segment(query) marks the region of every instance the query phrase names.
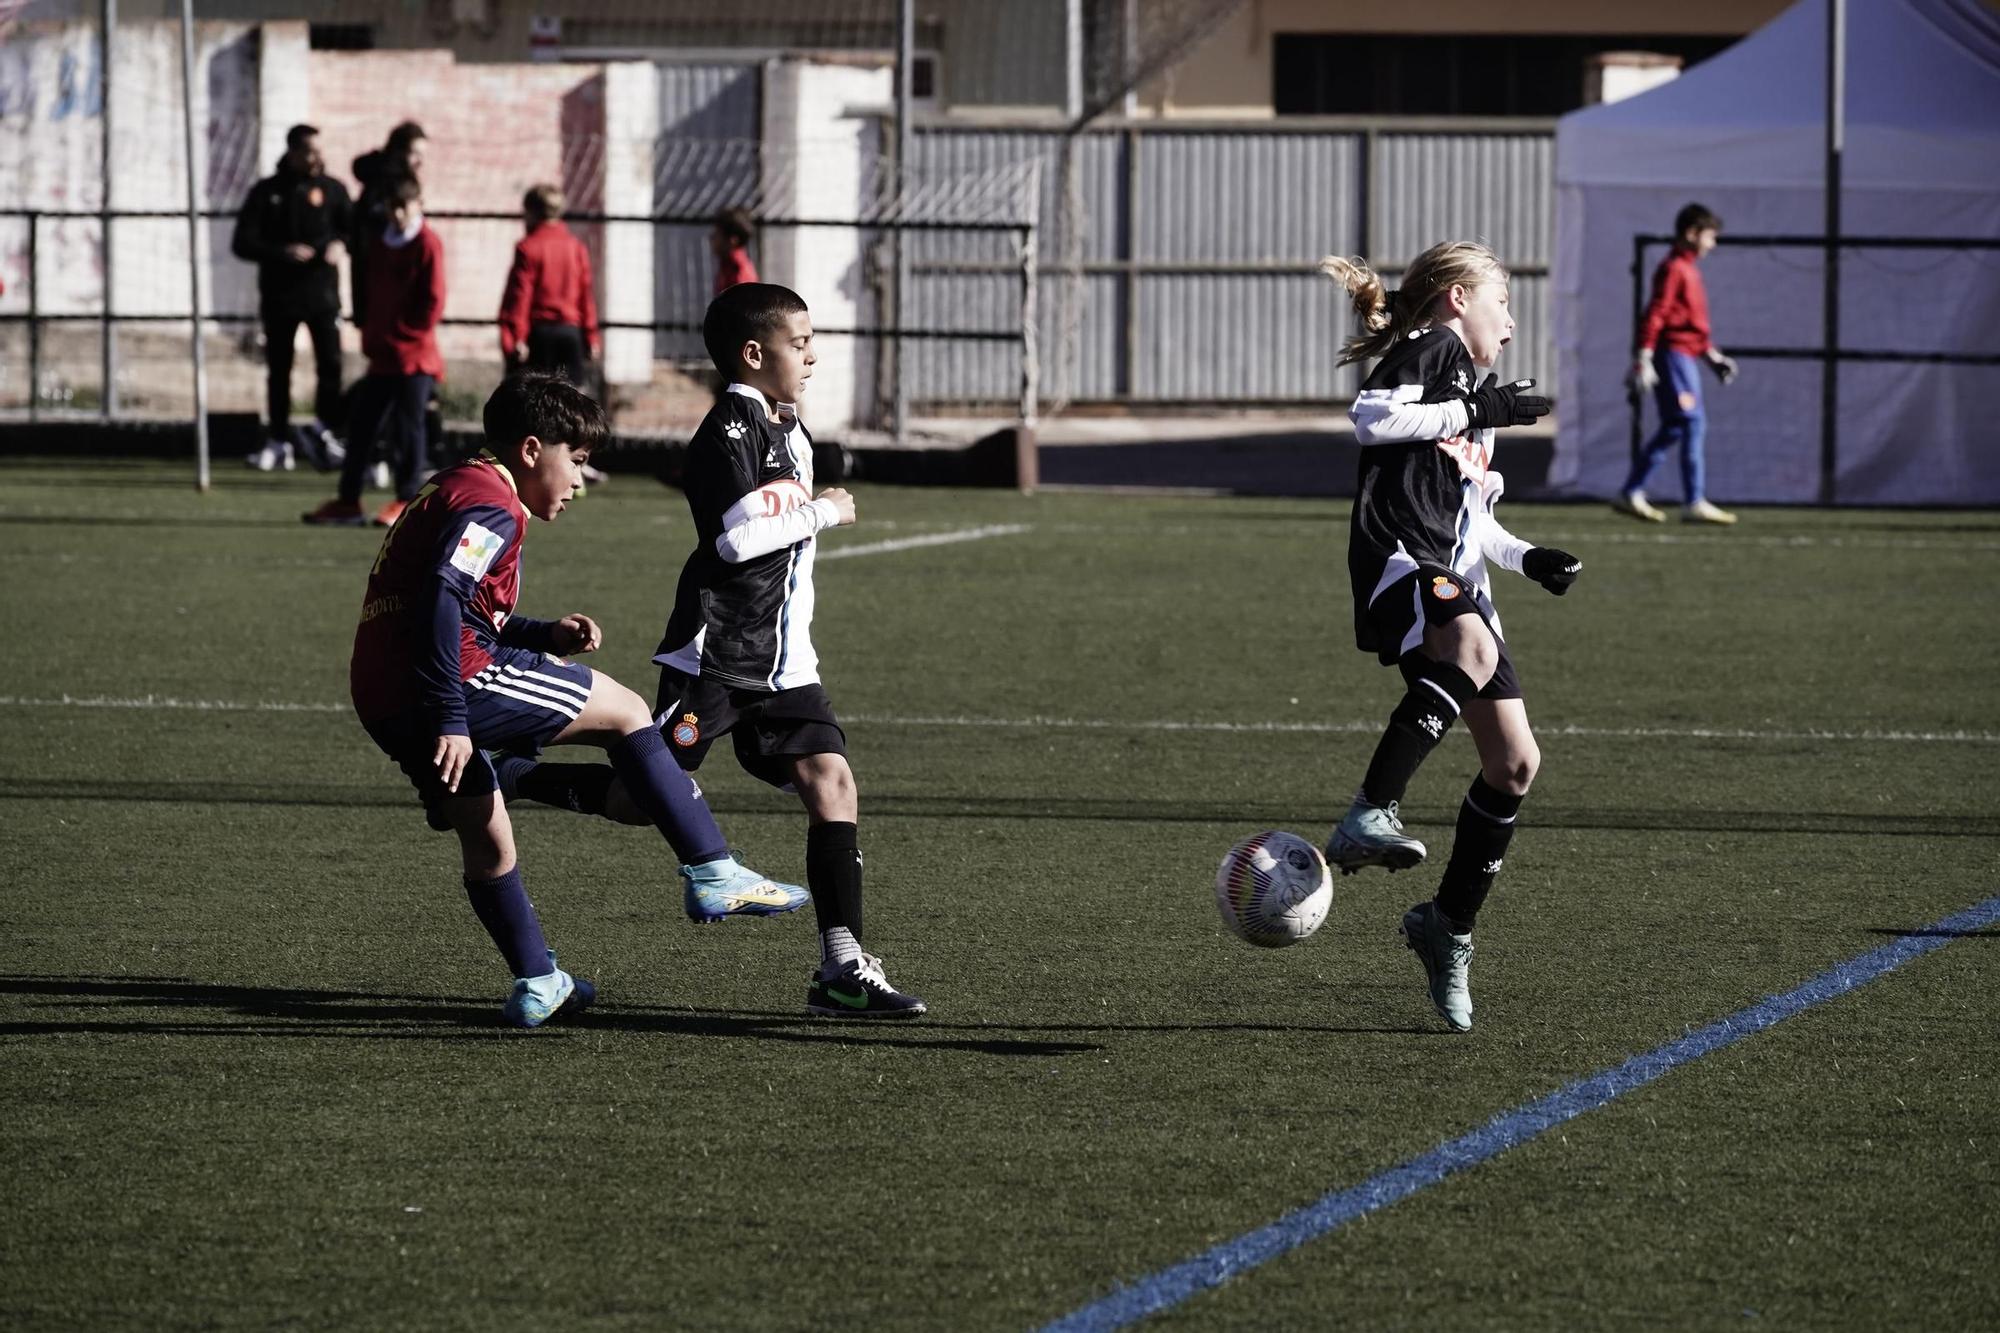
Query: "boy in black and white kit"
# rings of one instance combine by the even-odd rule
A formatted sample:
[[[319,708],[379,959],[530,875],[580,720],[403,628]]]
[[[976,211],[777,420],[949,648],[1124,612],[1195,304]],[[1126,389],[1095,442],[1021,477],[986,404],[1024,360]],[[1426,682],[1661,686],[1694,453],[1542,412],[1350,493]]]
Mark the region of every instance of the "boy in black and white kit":
[[[739,763],[755,778],[799,794],[808,813],[807,856],[808,885],[821,933],[821,962],[808,983],[807,1011],[830,1017],[899,1018],[923,1014],[925,1003],[890,986],[878,958],[862,951],[862,859],[857,840],[858,797],[841,730],[820,679],[810,632],[814,606],[815,533],[856,521],[853,497],[837,486],[813,496],[813,444],[796,407],[816,362],[807,307],[799,295],[781,286],[748,281],[716,296],[704,317],[704,344],[729,386],[688,443],[683,482],[698,538],[680,577],[674,609],[654,660],[662,667],[655,716],[681,766],[695,770],[717,738],[729,734]]]
[[[1461,714],[1474,738],[1481,764],[1460,808],[1452,853],[1436,896],[1406,912],[1400,931],[1425,968],[1433,1005],[1454,1031],[1472,1027],[1468,975],[1473,923],[1494,882],[1540,757],[1487,583],[1485,560],[1525,574],[1556,595],[1565,593],[1582,568],[1575,556],[1515,539],[1492,515],[1503,486],[1491,463],[1494,429],[1530,423],[1548,412],[1548,400],[1528,394],[1532,381],[1477,380],[1512,336],[1505,270],[1486,246],[1449,242],[1429,249],[1408,267],[1401,291],[1390,293],[1362,262],[1329,257],[1321,267],[1349,291],[1365,332],[1349,341],[1342,362],[1381,357],[1350,409],[1362,452],[1348,554],[1358,647],[1401,669],[1408,691],[1393,712],[1353,803],[1331,836],[1326,856],[1346,874],[1374,864],[1393,870],[1419,864],[1427,849],[1402,832],[1398,805],[1418,767]]]

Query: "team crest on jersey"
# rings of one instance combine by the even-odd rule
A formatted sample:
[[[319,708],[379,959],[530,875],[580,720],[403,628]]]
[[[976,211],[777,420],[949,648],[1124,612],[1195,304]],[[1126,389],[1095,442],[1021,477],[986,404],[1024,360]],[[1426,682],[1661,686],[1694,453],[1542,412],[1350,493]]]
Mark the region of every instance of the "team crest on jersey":
[[[503,541],[499,535],[476,522],[468,522],[456,547],[449,558],[452,566],[476,579],[484,577],[503,547]]]
[[[1442,601],[1448,601],[1456,599],[1460,594],[1460,589],[1453,581],[1444,576],[1435,576],[1432,582],[1432,590],[1433,596]]]
[[[686,713],[671,730],[671,738],[675,744],[684,748],[694,745],[700,738],[698,719],[694,713]]]

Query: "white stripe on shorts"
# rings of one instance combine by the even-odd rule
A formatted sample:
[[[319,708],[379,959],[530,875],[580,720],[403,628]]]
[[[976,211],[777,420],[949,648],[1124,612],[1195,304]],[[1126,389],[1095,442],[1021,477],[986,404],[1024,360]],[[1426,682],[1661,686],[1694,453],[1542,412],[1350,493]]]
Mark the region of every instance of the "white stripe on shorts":
[[[546,711],[558,713],[573,721],[579,716],[580,708],[565,701],[559,702],[546,695],[537,695],[510,688],[508,683],[493,681],[477,688],[491,693],[534,705]]]
[[[587,702],[590,692],[588,687],[564,678],[539,672],[524,672],[511,666],[504,666],[503,671],[510,678],[508,682],[526,688],[539,688],[580,706]]]

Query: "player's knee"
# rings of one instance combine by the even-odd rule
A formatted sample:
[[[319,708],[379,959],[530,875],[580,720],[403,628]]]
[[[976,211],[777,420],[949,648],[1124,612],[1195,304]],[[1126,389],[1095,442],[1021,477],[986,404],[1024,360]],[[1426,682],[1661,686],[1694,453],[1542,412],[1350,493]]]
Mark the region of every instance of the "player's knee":
[[[1526,795],[1539,769],[1540,756],[1538,747],[1530,743],[1523,747],[1514,747],[1484,766],[1485,780],[1497,789],[1516,795]]]
[[[858,792],[851,768],[842,756],[822,754],[804,757],[795,766],[795,784],[809,809],[822,818],[852,820],[858,805]]]
[[[631,689],[600,673],[596,677],[589,703],[590,712],[604,728],[615,731],[620,735],[627,735],[654,725],[653,715],[641,697]]]
[[[1454,639],[1451,660],[1477,685],[1483,687],[1493,676],[1499,664],[1499,649],[1496,641],[1483,622],[1475,617],[1460,617],[1457,624],[1460,628]]]

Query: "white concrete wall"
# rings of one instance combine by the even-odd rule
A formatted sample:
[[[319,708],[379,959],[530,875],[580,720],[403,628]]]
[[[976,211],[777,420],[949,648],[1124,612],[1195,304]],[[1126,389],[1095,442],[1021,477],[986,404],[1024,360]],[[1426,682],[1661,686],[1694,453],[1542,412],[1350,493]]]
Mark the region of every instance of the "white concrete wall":
[[[767,210],[800,219],[852,220],[871,199],[878,145],[879,112],[894,96],[891,70],[781,59],[765,67],[763,136],[773,162],[782,163],[790,181],[766,184]],[[850,328],[880,325],[869,277],[868,234],[855,227],[766,227],[759,234],[763,279],[794,288],[808,304],[816,327]],[[810,429],[822,431],[874,424],[876,395],[876,359],[879,340],[821,334],[814,340],[819,359],[802,413]]]
[[[654,203],[653,157],[659,129],[660,103],[657,68],[649,62],[616,62],[605,65],[603,211],[611,215],[648,215]],[[605,226],[602,271],[616,279],[601,282],[600,319],[650,323],[655,317],[655,242],[651,227],[627,224]],[[650,330],[608,330],[604,336],[603,372],[609,383],[647,383],[651,378],[655,336]]]

